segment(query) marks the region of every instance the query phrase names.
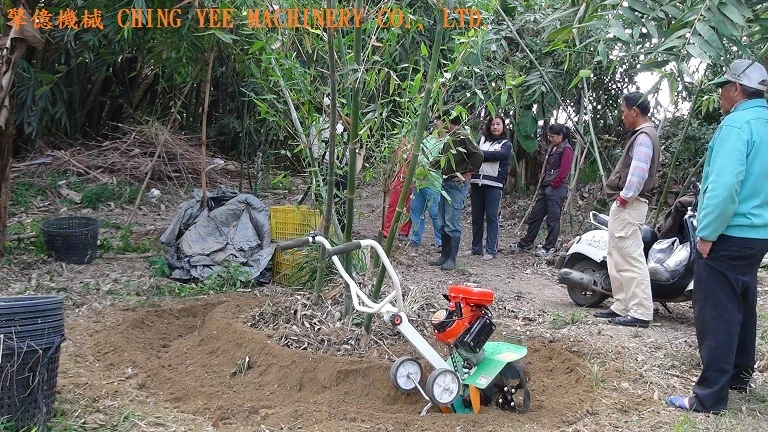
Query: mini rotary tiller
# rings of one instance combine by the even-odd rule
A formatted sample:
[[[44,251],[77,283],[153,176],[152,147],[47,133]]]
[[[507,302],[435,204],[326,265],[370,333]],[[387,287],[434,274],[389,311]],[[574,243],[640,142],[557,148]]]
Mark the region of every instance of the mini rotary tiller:
[[[502,409],[522,414],[528,412],[530,405],[530,395],[523,366],[519,361],[527,354],[527,348],[521,344],[489,340],[495,329],[489,306],[494,302],[494,292],[472,286],[451,286],[444,296],[448,303],[446,307],[434,313],[431,319],[432,330],[436,340],[450,347],[450,355],[445,359],[416,331],[405,312],[399,279],[381,245],[373,240],[354,241],[334,247],[320,234],[312,233],[308,236],[276,245],[276,250],[286,250],[311,244],[322,244],[339,273],[349,285],[354,307],[360,312],[377,314],[399,330],[420,354],[434,369],[422,384],[423,368],[419,361],[411,357],[401,357],[394,362],[390,371],[391,382],[401,392],[419,391],[428,403],[421,412],[423,416],[433,405],[446,413],[479,413],[480,407],[495,404]],[[394,290],[377,303],[370,299],[344,269],[337,255],[353,252],[363,247],[372,247],[377,253],[393,283]]]

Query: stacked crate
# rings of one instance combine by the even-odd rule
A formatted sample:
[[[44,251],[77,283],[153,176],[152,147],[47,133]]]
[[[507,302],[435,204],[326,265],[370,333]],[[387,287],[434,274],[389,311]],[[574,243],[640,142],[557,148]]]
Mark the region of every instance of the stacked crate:
[[[320,231],[321,225],[321,216],[320,211],[306,206],[287,205],[270,207],[270,218],[271,236],[273,241],[280,242],[291,240],[308,235],[312,231]],[[290,284],[291,277],[297,263],[301,261],[307,252],[301,250],[275,251],[273,258],[273,279],[282,284]]]

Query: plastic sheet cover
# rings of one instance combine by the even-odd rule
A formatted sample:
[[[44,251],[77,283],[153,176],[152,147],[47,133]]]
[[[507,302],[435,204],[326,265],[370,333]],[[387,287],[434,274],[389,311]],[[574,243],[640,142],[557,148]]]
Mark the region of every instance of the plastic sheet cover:
[[[230,261],[236,262],[249,272],[252,280],[267,283],[271,280],[270,263],[275,247],[271,243],[269,208],[252,194],[240,194],[234,190],[221,186],[216,191],[207,196],[208,210],[201,210],[202,191],[198,189],[194,190],[193,198],[181,204],[176,215],[160,239],[161,243],[169,248],[166,260],[172,272],[171,278],[184,281],[195,279],[204,279]]]

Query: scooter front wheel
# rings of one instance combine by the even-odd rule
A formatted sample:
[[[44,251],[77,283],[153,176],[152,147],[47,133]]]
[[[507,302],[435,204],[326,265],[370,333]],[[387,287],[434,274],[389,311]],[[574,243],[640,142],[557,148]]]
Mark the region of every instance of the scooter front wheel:
[[[583,259],[572,266],[572,270],[581,272],[592,277],[599,288],[606,290],[610,290],[610,281],[607,268],[604,264],[597,263],[588,259]],[[569,285],[567,289],[570,297],[577,306],[584,307],[596,307],[609,297],[600,293],[574,286]]]

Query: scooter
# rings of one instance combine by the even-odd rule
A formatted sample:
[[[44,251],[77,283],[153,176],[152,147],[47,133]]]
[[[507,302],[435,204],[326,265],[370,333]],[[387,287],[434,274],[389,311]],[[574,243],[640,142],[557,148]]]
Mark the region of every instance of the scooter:
[[[381,245],[373,240],[352,241],[334,247],[320,234],[310,232],[309,236],[277,244],[275,250],[280,251],[316,244],[321,245],[349,287],[354,308],[360,312],[380,315],[383,320],[396,328],[434,369],[423,384],[423,368],[419,361],[411,357],[400,357],[393,364],[390,371],[390,381],[397,390],[405,393],[417,390],[428,403],[420,413],[424,416],[433,405],[443,413],[478,414],[480,407],[495,403],[500,409],[521,414],[528,413],[530,406],[530,394],[523,365],[519,362],[527,353],[527,348],[521,344],[489,340],[496,328],[489,308],[495,297],[494,291],[471,286],[453,285],[444,296],[448,303],[446,307],[435,312],[430,319],[433,335],[437,341],[450,347],[450,354],[444,359],[412,325],[411,321],[419,319],[408,315],[405,307],[399,279]],[[371,247],[376,251],[395,289],[378,302],[368,297],[344,268],[337,256],[358,250],[364,247]]]
[[[691,300],[693,287],[693,275],[696,245],[696,200],[694,195],[693,203],[679,222],[674,237],[660,240],[657,232],[648,225],[642,226],[643,251],[647,261],[650,276],[653,301],[660,303],[667,311],[672,313],[665,303],[687,302]],[[596,307],[607,298],[612,296],[611,284],[607,266],[608,227],[609,217],[594,211],[590,211],[590,223],[596,227],[573,239],[566,247],[567,253],[559,258],[554,267],[559,268],[558,282],[567,286],[569,296],[576,305],[583,307]]]

